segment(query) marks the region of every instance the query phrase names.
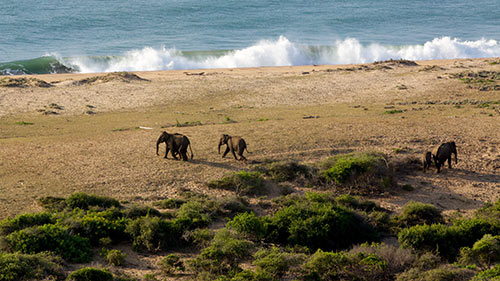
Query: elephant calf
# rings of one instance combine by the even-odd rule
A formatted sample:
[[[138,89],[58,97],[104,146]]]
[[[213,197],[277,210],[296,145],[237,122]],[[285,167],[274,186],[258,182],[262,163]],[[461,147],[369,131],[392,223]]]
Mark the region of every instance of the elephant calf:
[[[227,145],[226,149],[222,156],[222,158],[224,158],[230,150],[236,160],[246,160],[246,159],[243,155],[244,150],[248,152],[246,143],[244,139],[238,136],[232,136],[225,134],[223,134],[220,139],[218,147],[218,151],[220,155],[220,147],[225,144]],[[240,156],[240,159],[237,158],[236,153]]]
[[[437,173],[441,172],[440,171],[441,166],[448,160],[448,165],[450,169],[452,168],[451,164],[452,158],[452,154],[456,155],[455,156],[455,164],[457,164],[457,151],[455,142],[448,142],[435,147],[432,152],[432,155],[437,169]]]
[[[191,154],[191,159],[193,159],[193,154],[190,143],[189,139],[185,136],[181,134],[170,134],[165,131],[163,131],[157,141],[156,146],[156,154],[159,155],[158,151],[159,149],[159,144],[165,142],[166,146],[166,149],[164,158],[168,158],[167,157],[169,150],[171,150],[171,154],[174,159],[177,159],[176,154],[180,154],[184,162],[188,160],[187,153],[187,148],[189,147]]]
[[[432,163],[432,153],[428,151],[424,153],[423,162],[423,170],[425,173],[426,169],[429,169]]]

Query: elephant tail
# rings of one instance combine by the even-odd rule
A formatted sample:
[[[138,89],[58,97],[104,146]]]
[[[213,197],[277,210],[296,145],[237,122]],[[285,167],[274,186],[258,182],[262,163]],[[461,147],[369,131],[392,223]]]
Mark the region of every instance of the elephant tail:
[[[192,160],[194,156],[191,146],[190,142],[188,145],[191,152],[191,158]]]

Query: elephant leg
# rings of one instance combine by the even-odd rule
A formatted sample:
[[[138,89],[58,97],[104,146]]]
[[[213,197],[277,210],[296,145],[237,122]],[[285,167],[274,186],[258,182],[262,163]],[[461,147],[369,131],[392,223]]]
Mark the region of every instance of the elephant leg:
[[[223,159],[227,154],[228,154],[230,150],[229,147],[226,147],[226,149],[222,156]]]
[[[440,173],[441,163],[440,162],[436,162],[437,173]]]
[[[169,158],[167,157],[168,155],[169,149],[167,146],[164,158]]]
[[[450,153],[450,156],[448,158],[448,165],[451,170],[452,168],[452,164],[451,166],[452,158]]]
[[[238,158],[237,157],[234,149],[231,150],[231,151],[235,159],[238,160]]]
[[[182,149],[184,150],[179,150],[179,154],[182,156],[182,160],[184,161],[188,161],[187,153],[187,149]]]
[[[238,152],[239,157],[240,155],[240,160],[242,160],[246,161],[246,158],[243,156],[244,148],[240,148]]]

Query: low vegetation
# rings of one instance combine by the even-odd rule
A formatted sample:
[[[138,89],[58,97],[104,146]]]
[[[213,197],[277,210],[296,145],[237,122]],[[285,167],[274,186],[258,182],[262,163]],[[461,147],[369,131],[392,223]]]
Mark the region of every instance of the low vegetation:
[[[37,199],[44,212],[23,214],[0,221],[0,280],[137,280],[122,274],[115,268],[126,268],[129,264],[125,251],[116,249],[116,245],[127,246],[146,255],[157,255],[161,256],[154,272],[140,277],[143,280],[159,280],[166,278],[205,280],[472,280],[487,280],[500,275],[497,265],[500,261],[500,202],[488,204],[478,210],[469,218],[455,218],[449,223],[435,206],[418,202],[408,202],[397,215],[358,195],[338,194],[342,190],[354,190],[361,187],[373,190],[386,190],[392,186],[389,181],[395,170],[395,164],[378,153],[357,153],[335,156],[318,163],[302,164],[291,161],[264,163],[249,171],[236,172],[206,184],[211,188],[223,190],[231,194],[218,199],[183,189],[179,197],[153,202],[154,207],[123,203],[112,198],[82,193],[75,193],[66,198],[48,197]],[[269,193],[268,188],[282,185],[301,185],[317,192],[293,192],[268,200],[266,196],[250,199],[245,195],[256,196]],[[101,256],[102,267],[84,267],[71,272],[67,265],[71,263],[90,263],[96,265],[96,252]],[[382,238],[398,237],[400,247],[379,243]],[[194,253],[187,259],[176,252]]]

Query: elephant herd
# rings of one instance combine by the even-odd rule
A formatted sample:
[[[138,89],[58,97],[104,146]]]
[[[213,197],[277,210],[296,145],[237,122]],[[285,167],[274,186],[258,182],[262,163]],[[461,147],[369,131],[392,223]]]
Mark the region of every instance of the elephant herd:
[[[165,143],[166,147],[164,159],[167,157],[170,150],[172,158],[176,159],[179,154],[183,161],[188,161],[188,147],[191,153],[191,159],[193,159],[193,154],[189,140],[186,136],[176,133],[171,135],[164,130],[156,142],[156,154],[159,155],[159,146],[161,143]],[[451,170],[452,155],[454,154],[455,164],[457,164],[457,151],[455,142],[451,141],[452,142],[447,142],[435,147],[432,151],[425,151],[423,158],[423,170],[424,172],[431,167],[433,160],[437,169],[437,173],[440,173],[441,168],[448,160],[448,166]],[[243,155],[245,149],[248,153],[247,145],[245,141],[242,137],[223,134],[220,138],[218,146],[219,155],[221,146],[226,145],[226,148],[221,158],[224,158],[230,151],[236,160],[246,161],[247,160]],[[238,159],[237,154],[240,158]]]
[[[163,131],[157,141],[156,146],[156,154],[159,155],[158,151],[160,143],[165,143],[166,147],[165,154],[164,158],[167,158],[169,150],[171,152],[171,156],[176,160],[179,154],[183,161],[188,161],[187,149],[189,148],[191,155],[191,159],[193,159],[193,154],[190,143],[189,139],[185,136],[181,134],[176,133],[174,134],[170,134],[165,131]],[[220,147],[226,144],[226,149],[222,156],[223,159],[230,151],[236,160],[246,161],[246,158],[242,155],[245,150],[248,152],[247,145],[244,139],[238,136],[231,136],[224,133],[220,138],[218,148],[219,155],[220,153]],[[237,153],[240,157],[240,160],[236,155]]]
[[[457,164],[457,151],[455,142],[447,142],[435,147],[432,152],[428,151],[424,153],[423,162],[423,167],[424,173],[431,165],[433,160],[437,169],[437,173],[439,173],[442,165],[443,166],[447,160],[448,162],[448,166],[451,170],[452,155],[454,154],[455,158],[455,164]]]

